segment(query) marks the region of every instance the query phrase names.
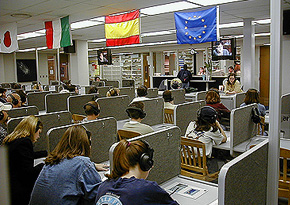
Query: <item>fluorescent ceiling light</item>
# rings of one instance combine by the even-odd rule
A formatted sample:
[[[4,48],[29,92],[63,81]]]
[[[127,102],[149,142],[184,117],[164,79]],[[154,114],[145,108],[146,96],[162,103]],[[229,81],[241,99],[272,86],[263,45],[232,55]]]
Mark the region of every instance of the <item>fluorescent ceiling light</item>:
[[[262,20],[261,20],[253,21],[258,24],[270,24],[271,23],[271,19],[264,19]]]
[[[37,48],[37,50],[44,50],[48,48],[46,47],[41,47]]]
[[[104,24],[105,20],[105,17],[103,16],[104,17],[99,17],[90,19],[90,21],[96,21],[103,22]]]
[[[140,12],[147,15],[153,15],[160,14],[164,13],[177,11],[187,9],[196,8],[201,6],[199,6],[188,2],[182,1],[180,2],[176,2],[162,5],[150,7],[142,9],[140,9]]]
[[[255,34],[255,37],[268,36],[272,35],[269,33],[258,33],[260,34]]]
[[[35,51],[35,48],[31,48],[27,49],[19,50],[16,52],[24,52]]]
[[[243,26],[243,22],[238,22],[234,23],[222,24],[219,25],[220,30],[222,28],[229,28],[238,27],[242,27]]]
[[[177,41],[175,40],[173,41],[157,42],[150,43],[136,44],[126,45],[122,46],[108,47],[107,48],[117,49],[118,48],[124,48],[139,47],[147,46],[160,45],[169,44],[173,44],[175,43],[176,45]]]
[[[220,4],[228,3],[237,1],[241,1],[239,0],[187,0],[193,3],[199,4],[203,6],[215,5]]]
[[[17,39],[19,40],[23,40],[24,39],[36,37],[40,36],[44,36],[45,34],[45,29],[41,29],[43,30],[40,30],[32,32],[25,33],[17,35]]]
[[[141,37],[148,37],[152,36],[165,35],[176,33],[176,30],[166,30],[168,31],[164,31],[150,32],[142,34],[141,33]]]
[[[106,42],[106,39],[98,39],[94,40],[88,40],[89,43],[95,43]]]
[[[71,23],[71,29],[73,30],[83,28],[94,26],[98,25],[103,24],[103,22],[97,21],[87,20],[82,21],[73,23]]]

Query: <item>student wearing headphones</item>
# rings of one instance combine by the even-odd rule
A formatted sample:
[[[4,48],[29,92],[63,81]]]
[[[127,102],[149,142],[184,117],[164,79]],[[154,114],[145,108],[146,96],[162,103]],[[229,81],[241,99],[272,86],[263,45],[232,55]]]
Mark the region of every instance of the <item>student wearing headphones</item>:
[[[7,135],[7,123],[9,119],[9,117],[6,111],[10,110],[13,107],[9,104],[10,105],[4,104],[1,102],[0,103],[0,144],[1,146],[2,142]]]
[[[145,118],[146,114],[144,110],[144,103],[142,102],[134,102],[130,104],[126,110],[126,111],[128,115],[131,119],[130,121],[125,123],[122,129],[125,130],[137,132],[141,134],[142,135],[144,135],[148,133],[154,132],[153,128],[148,125],[141,123],[141,121]]]
[[[0,88],[0,102],[5,103],[7,102],[6,98],[8,97],[6,95],[7,89],[3,88]]]
[[[221,142],[226,142],[227,138],[220,124],[217,120],[217,115],[218,115],[215,109],[209,106],[205,106],[201,108],[200,108],[197,113],[197,121],[191,122],[189,124],[186,131],[185,135],[186,137],[198,140],[204,143],[205,144],[206,156],[210,158],[211,158],[213,145],[217,145],[223,143]]]
[[[82,120],[84,121],[82,122],[84,122],[97,119],[98,115],[99,117],[100,111],[99,104],[97,102],[93,101],[90,101],[83,106],[83,107],[86,114],[86,118]]]
[[[169,90],[165,90],[163,93],[164,104],[164,108],[167,109],[171,109],[175,110],[174,109],[176,106],[173,101],[174,99],[172,96],[172,92]]]
[[[47,152],[45,151],[34,152],[33,148],[33,144],[39,139],[43,126],[41,122],[37,117],[32,115],[24,118],[15,128],[13,132],[3,139],[3,144],[8,147],[9,165],[10,183],[12,204],[28,204],[29,202],[31,192],[33,188],[35,182],[44,164],[39,164],[36,166],[34,166],[34,159],[43,157],[47,156]]]
[[[146,86],[142,85],[138,87],[137,90],[137,97],[132,100],[132,102],[143,101],[148,99],[150,99],[146,97],[148,94],[148,90]]]
[[[106,171],[105,165],[100,164],[96,164],[90,160],[91,144],[91,134],[83,125],[73,125],[67,129],[55,148],[45,160],[45,164],[35,184],[31,195],[30,204],[94,204],[95,199],[99,185],[101,182],[101,177],[97,171]]]
[[[120,90],[117,88],[112,88],[106,93],[106,97],[117,96],[119,96]]]
[[[129,142],[125,140],[121,140],[113,152],[113,169],[111,170],[111,174],[105,175],[109,178],[100,185],[96,199],[96,205],[109,204],[132,204],[136,205],[151,204],[179,204],[172,199],[168,193],[164,190],[155,182],[146,180],[149,173],[153,166],[153,150],[146,141],[140,140]]]
[[[22,106],[22,103],[20,95],[16,93],[11,93],[13,94],[9,94],[7,97],[7,102],[11,103],[13,107],[14,108],[18,108]]]

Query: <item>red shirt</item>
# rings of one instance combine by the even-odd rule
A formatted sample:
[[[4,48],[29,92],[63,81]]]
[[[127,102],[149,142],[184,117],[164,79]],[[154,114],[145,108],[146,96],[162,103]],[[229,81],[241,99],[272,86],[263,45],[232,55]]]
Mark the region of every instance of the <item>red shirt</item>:
[[[218,121],[220,121],[221,117],[227,118],[231,117],[230,116],[231,111],[221,103],[216,103],[214,104],[207,104],[205,105],[213,107],[217,112],[218,114]]]

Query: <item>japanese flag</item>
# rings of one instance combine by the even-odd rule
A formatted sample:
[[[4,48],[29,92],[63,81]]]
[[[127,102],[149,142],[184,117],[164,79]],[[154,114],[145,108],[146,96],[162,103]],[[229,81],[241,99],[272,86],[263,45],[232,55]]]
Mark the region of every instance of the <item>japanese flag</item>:
[[[0,52],[5,53],[10,53],[15,51],[18,49],[17,34],[17,23],[10,23],[12,24],[8,24],[2,25],[0,27]]]

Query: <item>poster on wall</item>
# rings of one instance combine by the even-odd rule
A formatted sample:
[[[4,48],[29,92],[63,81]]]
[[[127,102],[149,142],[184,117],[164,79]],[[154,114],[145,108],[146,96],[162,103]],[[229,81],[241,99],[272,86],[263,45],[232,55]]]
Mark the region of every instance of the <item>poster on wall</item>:
[[[34,59],[18,59],[16,60],[17,66],[17,81],[20,82],[26,82],[37,81],[36,64],[36,60]]]

